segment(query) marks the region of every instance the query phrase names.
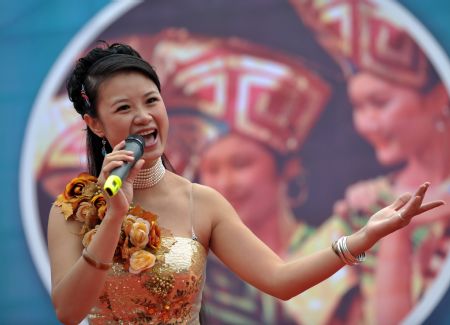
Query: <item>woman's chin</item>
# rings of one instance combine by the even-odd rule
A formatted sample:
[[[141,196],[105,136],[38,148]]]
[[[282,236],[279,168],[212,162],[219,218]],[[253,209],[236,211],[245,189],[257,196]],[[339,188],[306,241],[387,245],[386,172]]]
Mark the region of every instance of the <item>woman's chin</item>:
[[[155,151],[148,152],[144,152],[144,154],[141,158],[145,160],[144,167],[144,168],[148,168],[152,166],[157,159],[162,156],[163,152],[159,150],[155,150]]]
[[[378,150],[376,153],[377,158],[380,164],[384,166],[392,166],[402,162],[404,159],[396,153],[392,152],[388,150]]]

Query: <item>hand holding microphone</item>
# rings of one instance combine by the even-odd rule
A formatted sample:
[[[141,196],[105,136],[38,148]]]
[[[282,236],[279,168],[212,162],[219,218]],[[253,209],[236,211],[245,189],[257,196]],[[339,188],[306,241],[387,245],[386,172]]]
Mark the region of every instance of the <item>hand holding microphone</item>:
[[[129,135],[125,140],[125,145],[124,150],[133,152],[134,161],[130,163],[126,162],[122,165],[112,170],[106,181],[104,185],[104,189],[110,197],[115,195],[120,189],[124,180],[126,179],[131,169],[138,160],[142,157],[144,150],[144,146],[145,142],[143,137],[139,135],[133,134],[135,135]]]

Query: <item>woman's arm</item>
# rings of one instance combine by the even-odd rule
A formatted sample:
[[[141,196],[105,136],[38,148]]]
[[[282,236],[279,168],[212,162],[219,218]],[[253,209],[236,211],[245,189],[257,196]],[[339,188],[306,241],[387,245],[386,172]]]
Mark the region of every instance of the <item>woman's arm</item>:
[[[79,226],[77,221],[70,219],[66,221],[60,208],[53,206],[50,212],[48,230],[48,246],[51,263],[52,283],[52,299],[58,319],[65,324],[77,324],[87,315],[101,293],[105,280],[107,271],[99,269],[89,263],[82,255],[82,249]],[[102,221],[88,247],[89,256],[96,262],[108,263],[112,261],[119,239],[122,222],[133,196],[133,182],[138,172],[144,164],[144,159],[139,159],[131,170],[128,177],[124,182],[119,192],[113,197],[107,200],[107,211]],[[124,146],[124,140],[114,147],[113,151],[105,156],[101,173],[98,179],[99,184],[103,184],[110,172],[121,165],[126,161],[130,162],[134,159],[131,152],[122,150]]]
[[[216,255],[233,271],[244,280],[263,291],[281,299],[288,299],[326,279],[345,265],[330,247],[324,249],[313,254],[285,263],[275,254],[244,225],[230,204],[217,193],[210,189],[201,191],[200,203],[207,212],[212,215],[212,231],[210,246]],[[414,195],[404,195],[399,198],[391,205],[381,210],[371,217],[367,225],[355,233],[349,236],[347,242],[350,252],[355,256],[369,249],[380,239],[393,232],[407,225],[414,216],[442,204],[441,200],[422,205],[422,201],[428,185],[424,183]],[[397,215],[397,211],[402,211],[402,219]]]
[[[107,271],[98,269],[87,263],[82,256],[82,247],[80,235],[81,223],[72,220],[66,221],[59,208],[54,206],[50,213],[48,231],[48,244],[51,263],[52,283],[52,299],[58,319],[65,324],[77,324],[84,318],[95,303],[103,288]],[[88,247],[90,256],[97,261],[111,262],[118,242],[122,218],[114,218],[107,213],[91,242]]]

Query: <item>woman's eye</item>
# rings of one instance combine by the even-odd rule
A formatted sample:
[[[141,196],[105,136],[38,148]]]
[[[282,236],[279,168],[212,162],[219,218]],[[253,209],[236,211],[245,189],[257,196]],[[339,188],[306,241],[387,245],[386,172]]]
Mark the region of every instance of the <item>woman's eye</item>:
[[[123,111],[128,109],[130,107],[127,105],[123,105],[119,106],[116,110],[117,111]]]
[[[159,99],[156,97],[151,97],[147,99],[147,103],[153,103],[157,101]]]

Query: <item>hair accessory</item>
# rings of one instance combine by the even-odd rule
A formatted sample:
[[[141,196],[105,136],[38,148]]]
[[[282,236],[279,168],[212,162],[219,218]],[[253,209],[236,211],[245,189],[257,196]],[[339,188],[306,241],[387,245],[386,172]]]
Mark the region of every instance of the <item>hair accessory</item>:
[[[85,89],[84,84],[82,84],[81,91],[80,90],[81,96],[84,99],[88,106],[90,106],[90,104],[89,97],[88,97]]]
[[[365,260],[365,254],[364,252],[355,257],[348,249],[347,244],[347,236],[342,236],[337,240],[332,243],[332,248],[333,250],[336,254],[342,261],[343,262],[348,265],[354,265],[359,264]]]
[[[111,262],[108,263],[100,262],[96,260],[91,256],[90,255],[87,249],[87,247],[85,247],[82,254],[83,257],[87,263],[97,269],[102,270],[107,270],[111,267],[113,263]]]
[[[133,185],[133,189],[146,189],[152,187],[158,183],[162,179],[165,174],[166,170],[162,162],[161,156],[159,157],[155,164],[151,167],[147,169],[141,169],[135,179]]]
[[[106,151],[106,139],[104,138],[102,138],[102,147],[101,152],[103,156],[106,156],[107,152]]]

